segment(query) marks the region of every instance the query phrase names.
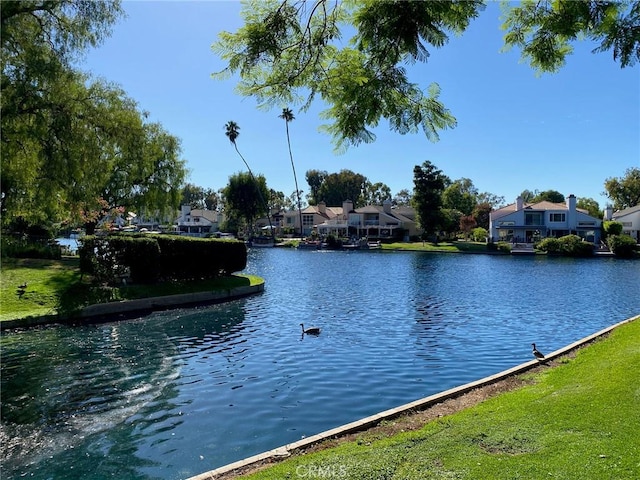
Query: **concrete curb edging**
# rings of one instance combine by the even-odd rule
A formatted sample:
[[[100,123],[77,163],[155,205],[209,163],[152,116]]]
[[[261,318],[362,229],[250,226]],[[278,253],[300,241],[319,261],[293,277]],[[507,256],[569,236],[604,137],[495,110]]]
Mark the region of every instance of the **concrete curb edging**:
[[[488,385],[511,376],[519,374],[538,366],[541,362],[537,360],[532,360],[493,375],[405,404],[317,434],[235,462],[189,478],[186,480],[215,480],[218,476],[231,473],[266,460],[275,461],[289,456],[296,452],[314,445],[326,440],[361,431],[374,426],[385,420],[396,418],[403,414],[416,410],[420,410],[448,399],[459,396],[474,389]],[[544,362],[555,359],[595,340],[622,325],[640,319],[640,314],[606,328],[546,355]]]
[[[216,291],[209,291],[181,294],[105,303],[91,305],[82,309],[77,317],[65,319],[57,315],[48,315],[36,317],[27,317],[14,320],[7,320],[0,322],[0,330],[32,327],[58,323],[65,323],[76,324],[97,322],[101,320],[117,320],[120,316],[160,310],[165,310],[176,307],[183,307],[216,303],[237,299],[259,293],[264,291],[264,281],[258,284]]]

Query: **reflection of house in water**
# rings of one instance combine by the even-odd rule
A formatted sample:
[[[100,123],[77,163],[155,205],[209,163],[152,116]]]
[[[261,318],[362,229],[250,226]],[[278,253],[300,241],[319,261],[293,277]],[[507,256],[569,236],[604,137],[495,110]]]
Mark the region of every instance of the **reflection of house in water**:
[[[203,237],[207,235],[218,231],[222,215],[218,212],[210,210],[193,209],[188,205],[181,206],[181,212],[177,222],[177,229],[180,234],[191,236]]]
[[[323,201],[315,206],[310,206],[302,211],[303,233],[308,236],[315,229],[319,235],[333,235],[341,237],[366,237],[374,239],[400,239],[419,234],[416,226],[414,209],[410,207],[392,207],[391,201],[385,201],[383,205],[370,205],[354,209],[352,201],[346,199],[341,207],[327,207]],[[300,218],[297,211],[286,212],[283,222],[285,227],[293,228],[298,232]]]
[[[513,203],[490,213],[490,241],[501,241],[527,243],[531,243],[547,237],[560,237],[572,234],[580,236],[583,240],[594,243],[599,243],[600,239],[602,220],[591,216],[583,209],[576,208],[576,198],[573,194],[568,196],[566,204],[544,201],[533,204],[525,204],[520,196]]]

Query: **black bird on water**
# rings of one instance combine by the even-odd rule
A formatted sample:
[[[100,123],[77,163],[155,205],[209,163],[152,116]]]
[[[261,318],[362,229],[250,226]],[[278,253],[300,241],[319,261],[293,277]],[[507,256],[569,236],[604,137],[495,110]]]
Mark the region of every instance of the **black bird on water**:
[[[539,360],[543,360],[545,359],[545,355],[539,351],[536,347],[535,343],[532,343],[532,352],[535,357]]]
[[[302,333],[305,334],[317,335],[320,334],[320,328],[318,327],[310,327],[306,329],[304,328],[304,324],[301,323],[300,325],[302,329]]]

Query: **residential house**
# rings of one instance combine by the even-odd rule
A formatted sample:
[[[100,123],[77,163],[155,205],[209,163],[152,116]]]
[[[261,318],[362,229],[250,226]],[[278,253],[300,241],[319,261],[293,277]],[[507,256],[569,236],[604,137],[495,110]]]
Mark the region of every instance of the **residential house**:
[[[547,237],[559,237],[571,234],[576,234],[585,240],[596,244],[600,242],[602,220],[589,215],[586,210],[576,207],[577,198],[570,194],[565,203],[556,203],[544,201],[533,204],[525,204],[522,198],[518,197],[515,202],[490,213],[490,240],[494,242],[501,241],[524,243],[531,243]]]
[[[183,235],[203,237],[211,233],[216,233],[219,229],[219,224],[221,221],[221,214],[217,211],[198,209],[191,209],[190,205],[182,205],[180,215],[177,221],[177,232]]]
[[[630,236],[635,239],[637,243],[640,243],[640,205],[636,205],[636,206],[613,212],[612,206],[605,209],[605,213],[604,220],[612,220],[621,223],[623,227],[622,233]]]
[[[317,226],[326,222],[336,220],[343,215],[343,207],[327,207],[325,202],[321,202],[317,205],[309,206],[302,210],[302,231],[304,236],[309,236]],[[284,213],[282,224],[283,228],[292,228],[297,234],[300,230],[300,215],[297,209]]]
[[[314,229],[321,237],[330,234],[342,237],[348,237],[355,236],[359,238],[380,239],[386,239],[397,238],[402,239],[419,234],[415,220],[415,210],[411,207],[392,207],[391,201],[385,201],[383,205],[370,205],[356,209],[353,208],[353,202],[349,200],[344,200],[342,207],[328,207],[321,201],[319,205],[307,207],[302,213],[304,235],[309,235]],[[299,216],[297,210],[285,214],[284,224],[299,231]]]

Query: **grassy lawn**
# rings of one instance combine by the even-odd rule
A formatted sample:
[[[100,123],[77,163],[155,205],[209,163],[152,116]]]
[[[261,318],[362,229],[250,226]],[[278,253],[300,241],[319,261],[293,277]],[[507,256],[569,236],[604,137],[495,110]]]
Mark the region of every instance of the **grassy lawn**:
[[[61,260],[17,259],[4,258],[0,272],[0,321],[4,320],[51,314],[76,309],[90,304],[193,292],[222,290],[247,285],[255,285],[262,281],[259,277],[248,275],[238,275],[201,281],[168,283],[153,285],[134,285],[114,287],[99,287],[89,284],[86,278],[81,280],[79,269],[79,262],[77,258],[65,258]],[[28,284],[23,294],[18,287],[24,283]]]
[[[353,441],[305,455],[296,456],[245,478],[258,479],[278,479],[310,477],[349,479],[543,479],[640,479],[640,346],[640,321],[636,320],[613,331],[608,337],[580,350],[575,358],[562,360],[559,366],[542,368],[540,373],[526,374],[528,385],[489,399],[473,407],[428,423],[420,429],[389,436],[363,432]]]
[[[437,244],[426,242],[399,242],[387,244],[382,244],[382,249],[389,250],[405,250],[416,251],[439,252],[452,252],[481,253],[487,253],[487,243],[475,242],[455,241],[457,242],[441,242]]]

